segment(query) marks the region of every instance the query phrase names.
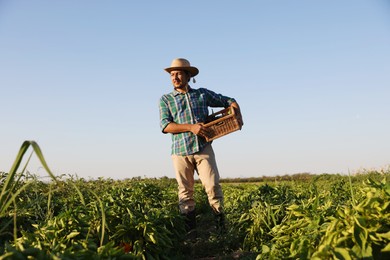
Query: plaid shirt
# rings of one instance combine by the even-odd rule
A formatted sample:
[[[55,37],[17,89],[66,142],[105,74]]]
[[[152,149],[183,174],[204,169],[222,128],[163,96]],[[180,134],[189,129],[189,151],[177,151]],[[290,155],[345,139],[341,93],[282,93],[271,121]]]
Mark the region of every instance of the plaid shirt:
[[[195,89],[189,88],[187,93],[181,93],[175,90],[168,94],[163,95],[160,99],[159,105],[160,119],[160,127],[163,132],[169,123],[173,122],[179,124],[193,124],[205,122],[208,115],[208,107],[229,107],[235,100],[235,99],[227,97],[204,88]],[[205,147],[207,143],[204,138],[196,135],[191,132],[182,132],[184,133],[172,134],[172,147],[171,154],[180,155],[189,155],[200,151]]]

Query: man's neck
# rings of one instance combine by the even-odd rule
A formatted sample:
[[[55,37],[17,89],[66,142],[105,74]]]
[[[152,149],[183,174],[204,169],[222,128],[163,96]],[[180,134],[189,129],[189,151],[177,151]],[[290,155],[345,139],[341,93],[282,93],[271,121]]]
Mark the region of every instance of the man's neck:
[[[187,83],[186,85],[182,87],[178,87],[174,89],[179,92],[184,94],[188,92],[190,88],[190,87]]]

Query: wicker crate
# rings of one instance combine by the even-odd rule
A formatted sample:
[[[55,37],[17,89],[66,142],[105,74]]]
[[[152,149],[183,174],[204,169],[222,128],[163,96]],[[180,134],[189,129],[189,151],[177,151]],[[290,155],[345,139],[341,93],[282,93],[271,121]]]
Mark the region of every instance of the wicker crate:
[[[241,129],[241,127],[237,119],[237,115],[235,110],[232,106],[212,114],[208,118],[207,123],[203,126],[208,129],[208,136],[204,138],[208,141],[208,142],[228,134]]]

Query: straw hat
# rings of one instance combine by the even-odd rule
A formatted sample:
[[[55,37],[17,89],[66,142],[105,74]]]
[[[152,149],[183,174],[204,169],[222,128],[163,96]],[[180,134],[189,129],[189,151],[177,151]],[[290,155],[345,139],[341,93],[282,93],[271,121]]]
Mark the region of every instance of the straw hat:
[[[174,70],[184,70],[189,72],[191,76],[192,77],[196,76],[199,72],[199,70],[195,67],[191,66],[189,61],[183,58],[178,58],[173,60],[170,67],[163,69],[169,73]]]

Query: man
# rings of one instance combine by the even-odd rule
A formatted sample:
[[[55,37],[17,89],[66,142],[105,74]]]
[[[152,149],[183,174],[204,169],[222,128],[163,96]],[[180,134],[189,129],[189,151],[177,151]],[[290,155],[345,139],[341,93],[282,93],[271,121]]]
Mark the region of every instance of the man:
[[[235,108],[238,115],[238,122],[243,125],[239,106],[235,99],[221,95],[204,88],[194,89],[190,87],[189,83],[191,78],[197,75],[200,71],[195,67],[191,66],[189,61],[185,59],[179,58],[173,60],[170,67],[165,69],[170,75],[174,90],[170,93],[162,96],[159,103],[160,119],[160,126],[163,133],[172,133],[172,158],[178,184],[179,207],[181,214],[186,216],[187,232],[196,229],[194,191],[194,172],[196,171],[204,187],[207,194],[209,203],[214,213],[217,223],[217,229],[224,229],[223,195],[219,180],[220,178],[211,142],[206,142],[207,130],[202,123],[205,122],[208,115],[208,107],[227,107],[231,106]]]

